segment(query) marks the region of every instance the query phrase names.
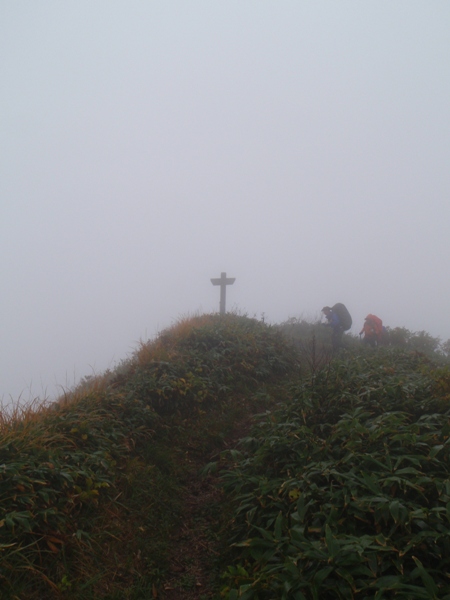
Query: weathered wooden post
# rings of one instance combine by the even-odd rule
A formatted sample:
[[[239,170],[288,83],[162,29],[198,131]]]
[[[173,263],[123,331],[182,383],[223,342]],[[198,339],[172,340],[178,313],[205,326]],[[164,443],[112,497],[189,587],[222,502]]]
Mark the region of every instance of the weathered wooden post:
[[[222,272],[220,278],[212,278],[211,281],[213,285],[220,285],[220,314],[225,314],[226,310],[225,308],[226,302],[226,286],[234,283],[236,278],[227,278],[225,272]]]

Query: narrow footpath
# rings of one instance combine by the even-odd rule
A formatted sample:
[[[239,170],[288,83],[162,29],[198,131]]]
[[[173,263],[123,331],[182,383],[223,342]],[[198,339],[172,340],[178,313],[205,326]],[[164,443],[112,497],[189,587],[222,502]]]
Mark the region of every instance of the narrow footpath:
[[[154,597],[163,600],[214,600],[220,598],[220,570],[224,565],[219,566],[218,561],[223,554],[224,548],[220,529],[223,523],[224,495],[217,475],[202,476],[201,470],[208,462],[200,464],[199,460],[193,460],[189,475],[186,482],[182,525],[173,533],[169,561],[168,576],[158,589],[154,588]],[[252,427],[253,419],[252,415],[248,415],[237,424],[224,444],[223,450],[236,448],[240,439],[246,436]]]

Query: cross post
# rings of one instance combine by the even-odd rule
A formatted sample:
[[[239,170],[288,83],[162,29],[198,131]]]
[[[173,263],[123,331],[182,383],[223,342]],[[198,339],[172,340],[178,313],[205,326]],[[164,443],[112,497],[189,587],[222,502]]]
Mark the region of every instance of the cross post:
[[[222,272],[220,278],[212,278],[210,282],[214,285],[220,285],[220,313],[221,315],[225,314],[226,292],[226,286],[235,283],[235,278],[227,278],[225,272]]]

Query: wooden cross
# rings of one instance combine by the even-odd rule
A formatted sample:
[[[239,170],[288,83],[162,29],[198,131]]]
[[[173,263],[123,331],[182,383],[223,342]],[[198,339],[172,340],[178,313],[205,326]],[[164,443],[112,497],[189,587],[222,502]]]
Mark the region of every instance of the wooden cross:
[[[220,285],[220,314],[225,314],[226,287],[227,285],[231,285],[235,282],[235,278],[227,278],[225,272],[222,272],[220,278],[212,278],[211,281],[213,285]]]

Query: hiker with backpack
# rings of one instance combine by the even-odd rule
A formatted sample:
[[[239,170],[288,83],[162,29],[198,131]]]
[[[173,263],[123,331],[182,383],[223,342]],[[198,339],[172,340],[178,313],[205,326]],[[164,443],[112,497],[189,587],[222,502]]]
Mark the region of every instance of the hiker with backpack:
[[[341,303],[338,303],[331,307],[325,306],[322,310],[322,312],[325,316],[328,322],[327,324],[332,328],[332,332],[331,341],[333,350],[335,351],[342,347],[342,341],[343,333],[351,328],[352,322],[351,316],[345,305]]]
[[[362,342],[367,345],[374,348],[381,345],[382,341],[383,333],[383,329],[382,320],[377,316],[369,313],[365,319],[364,324],[359,334],[360,338],[364,333],[364,337],[362,338]]]

